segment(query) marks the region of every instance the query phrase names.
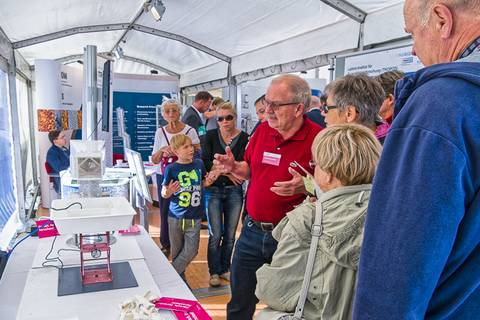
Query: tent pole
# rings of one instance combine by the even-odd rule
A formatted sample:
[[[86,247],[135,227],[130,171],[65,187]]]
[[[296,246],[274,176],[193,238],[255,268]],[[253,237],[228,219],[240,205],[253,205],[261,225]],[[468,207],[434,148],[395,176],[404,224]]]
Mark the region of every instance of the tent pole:
[[[85,46],[84,71],[84,94],[82,114],[83,123],[82,124],[82,140],[96,140],[97,136],[96,130],[97,124],[97,65],[96,56],[97,50],[96,46],[90,45]]]

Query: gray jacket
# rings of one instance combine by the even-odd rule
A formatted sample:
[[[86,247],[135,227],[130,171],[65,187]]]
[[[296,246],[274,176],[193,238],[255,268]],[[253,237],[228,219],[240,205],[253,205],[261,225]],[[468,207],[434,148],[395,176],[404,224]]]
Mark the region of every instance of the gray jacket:
[[[319,319],[350,319],[351,317],[360,249],[363,238],[364,221],[370,195],[371,185],[360,185],[338,188],[323,194],[319,200],[323,208],[323,232],[320,238],[310,286],[304,311],[304,318],[308,320]],[[271,263],[263,265],[256,273],[257,279],[256,296],[272,309],[287,312],[294,312],[299,297],[306,266],[311,238],[311,226],[314,220],[315,212],[315,204],[306,201],[286,215],[273,231],[272,235],[278,242],[278,246]]]

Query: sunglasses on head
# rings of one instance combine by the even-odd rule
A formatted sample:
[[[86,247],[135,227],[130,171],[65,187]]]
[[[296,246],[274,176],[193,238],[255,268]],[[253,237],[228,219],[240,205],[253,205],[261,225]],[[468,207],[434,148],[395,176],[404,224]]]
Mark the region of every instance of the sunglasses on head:
[[[224,117],[221,116],[217,117],[217,121],[219,122],[223,122],[224,120],[228,121],[232,121],[234,118],[234,116],[232,115],[228,115]]]

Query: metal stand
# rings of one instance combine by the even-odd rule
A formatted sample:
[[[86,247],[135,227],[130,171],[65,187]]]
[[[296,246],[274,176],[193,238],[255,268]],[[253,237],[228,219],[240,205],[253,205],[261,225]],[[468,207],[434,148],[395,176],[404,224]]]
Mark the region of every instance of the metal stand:
[[[105,234],[99,234],[100,236],[104,236],[105,242],[85,243],[84,238],[92,237],[90,236],[80,234],[80,254],[81,264],[80,268],[82,281],[83,285],[106,282],[112,282],[112,276],[110,256],[110,247],[109,243],[110,237],[110,232],[106,232]],[[85,262],[90,261],[100,261],[102,260],[106,260],[106,265],[85,266]],[[83,254],[90,254],[92,258],[86,259]],[[106,256],[102,258],[102,252],[106,252]],[[95,237],[99,236],[95,234]]]

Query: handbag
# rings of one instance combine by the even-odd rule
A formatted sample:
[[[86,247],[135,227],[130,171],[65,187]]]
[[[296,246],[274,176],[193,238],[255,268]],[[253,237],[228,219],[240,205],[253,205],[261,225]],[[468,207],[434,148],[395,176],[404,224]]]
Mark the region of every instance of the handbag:
[[[160,161],[160,167],[162,175],[164,174],[166,166],[171,165],[169,164],[175,163],[178,159],[178,157],[174,155],[172,156],[162,156],[161,160]],[[168,146],[171,146],[163,126],[161,129],[163,133]],[[184,133],[187,134],[192,129],[191,127]]]
[[[323,231],[322,225],[323,211],[322,203],[317,203],[315,217],[311,230],[312,238],[306,265],[305,276],[303,280],[299,298],[295,312],[293,313],[280,312],[267,308],[262,311],[256,319],[259,320],[265,319],[278,320],[305,320],[303,316],[304,308],[312,276],[319,239]]]

